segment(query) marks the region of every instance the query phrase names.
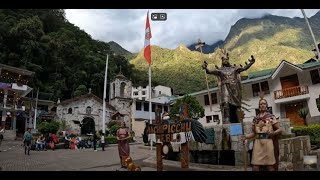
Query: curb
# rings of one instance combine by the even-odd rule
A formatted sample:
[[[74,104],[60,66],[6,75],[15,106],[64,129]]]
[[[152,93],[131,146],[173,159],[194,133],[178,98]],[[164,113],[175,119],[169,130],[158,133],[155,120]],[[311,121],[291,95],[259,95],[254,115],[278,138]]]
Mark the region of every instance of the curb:
[[[189,163],[189,168],[181,168],[181,163],[180,161],[164,160],[163,161],[163,170],[166,171],[243,171],[243,167],[237,166],[216,165],[205,164]],[[157,167],[156,157],[154,156],[153,156],[143,160],[143,166],[154,168],[156,169]],[[247,167],[248,171],[251,171],[251,168]]]

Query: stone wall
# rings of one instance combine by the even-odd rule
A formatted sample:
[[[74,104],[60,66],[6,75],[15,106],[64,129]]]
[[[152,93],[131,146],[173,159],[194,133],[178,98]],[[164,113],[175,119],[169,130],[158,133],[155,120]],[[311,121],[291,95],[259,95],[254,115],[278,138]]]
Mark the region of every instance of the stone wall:
[[[93,119],[95,123],[95,127],[96,131],[102,130],[102,103],[98,101],[94,98],[92,97],[88,97],[90,98],[85,98],[65,104],[61,105],[60,103],[57,107],[57,115],[59,120],[66,120],[67,123],[70,127],[70,132],[77,134],[80,134],[81,129],[79,125],[74,123],[73,120],[74,120],[78,121],[82,123],[84,118],[89,117]],[[110,118],[110,113],[114,113],[112,112],[114,111],[108,108],[106,110],[106,120],[107,122]],[[91,113],[87,115],[87,107],[91,107]],[[72,112],[68,114],[68,108],[72,108]]]
[[[230,125],[232,124],[226,124],[222,125],[215,125],[205,128],[214,128],[215,133],[214,140],[215,144],[209,144],[193,142],[189,142],[189,149],[192,150],[200,150],[198,151],[205,150],[221,150],[223,149],[222,144],[222,129],[226,129],[227,133],[230,134]],[[241,165],[244,163],[243,160],[243,144],[241,140],[241,135],[236,135],[238,136],[230,136],[231,146],[231,150],[235,150],[235,165]],[[281,134],[286,135],[291,134],[290,123],[289,119],[281,119],[280,122],[280,126],[284,132]],[[244,122],[245,135],[251,133],[252,123],[253,122]],[[246,157],[248,157],[248,161],[247,161],[249,164],[249,156]],[[237,124],[241,125],[241,122]],[[248,151],[248,146],[246,146],[246,147]]]
[[[303,165],[303,156],[309,154],[311,150],[310,137],[308,136],[300,136],[291,138],[285,139],[283,139],[279,141],[280,147],[280,161],[289,162],[291,162],[294,166],[294,168],[296,168]]]

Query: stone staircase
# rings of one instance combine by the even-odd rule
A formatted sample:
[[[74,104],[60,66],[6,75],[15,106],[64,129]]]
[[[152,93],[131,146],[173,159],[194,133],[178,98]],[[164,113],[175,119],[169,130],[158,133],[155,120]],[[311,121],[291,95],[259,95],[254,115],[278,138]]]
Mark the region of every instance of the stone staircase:
[[[3,141],[11,141],[16,140],[16,132],[13,130],[5,130],[5,132],[3,134],[4,138]]]

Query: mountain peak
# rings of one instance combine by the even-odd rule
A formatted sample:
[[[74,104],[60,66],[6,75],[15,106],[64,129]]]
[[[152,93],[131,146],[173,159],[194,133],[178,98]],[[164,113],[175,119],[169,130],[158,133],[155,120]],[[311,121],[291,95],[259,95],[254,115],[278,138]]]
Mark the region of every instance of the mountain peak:
[[[184,51],[188,50],[186,51],[190,51],[185,44],[179,44],[179,46],[175,49],[177,50]]]

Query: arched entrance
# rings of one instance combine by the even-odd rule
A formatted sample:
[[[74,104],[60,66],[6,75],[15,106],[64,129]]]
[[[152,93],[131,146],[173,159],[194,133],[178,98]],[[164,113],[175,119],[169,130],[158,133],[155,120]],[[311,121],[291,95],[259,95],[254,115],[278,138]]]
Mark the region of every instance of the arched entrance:
[[[81,134],[84,134],[91,133],[95,132],[95,123],[93,119],[94,118],[89,117],[85,117],[87,118],[84,118],[81,124]]]

